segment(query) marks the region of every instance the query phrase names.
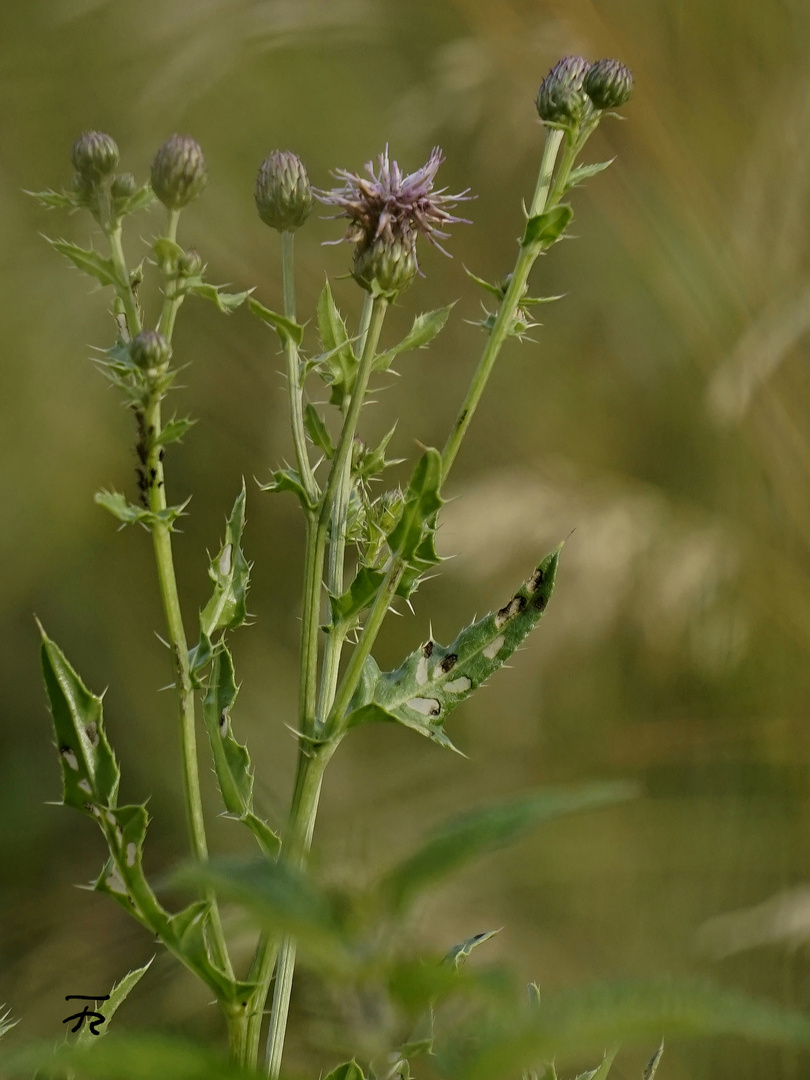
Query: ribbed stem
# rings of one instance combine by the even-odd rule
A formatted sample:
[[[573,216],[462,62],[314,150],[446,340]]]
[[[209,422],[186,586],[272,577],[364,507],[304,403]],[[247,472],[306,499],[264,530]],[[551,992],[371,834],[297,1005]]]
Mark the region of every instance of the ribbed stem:
[[[314,505],[318,496],[317,484],[309,461],[303,419],[303,408],[299,358],[297,345],[291,337],[286,336],[284,347],[286,363],[291,422],[296,461],[301,478],[310,503]],[[284,316],[292,321],[296,321],[295,283],[294,276],[294,233],[290,231],[281,232],[282,254],[282,280]]]

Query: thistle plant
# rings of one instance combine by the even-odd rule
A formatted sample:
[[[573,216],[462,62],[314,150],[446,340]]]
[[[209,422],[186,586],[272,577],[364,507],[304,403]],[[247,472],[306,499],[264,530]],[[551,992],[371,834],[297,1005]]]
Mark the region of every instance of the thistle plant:
[[[138,524],[150,534],[173,672],[190,861],[174,875],[175,884],[194,890],[194,899],[180,911],[168,911],[144,872],[142,858],[149,818],[145,804],[118,805],[120,767],[105,731],[101,698],[90,691],[42,627],[43,668],[62,770],[63,802],[97,823],[109,853],[92,888],[116,901],[212,992],[224,1016],[232,1062],[216,1074],[235,1077],[258,1069],[275,1080],[280,1074],[297,953],[344,987],[382,1001],[374,1031],[346,1032],[354,1057],[331,1072],[331,1080],[405,1080],[416,1057],[440,1076],[485,1080],[507,1074],[554,1078],[553,1056],[640,1034],[651,1039],[668,1026],[677,1031],[751,1031],[773,1038],[808,1039],[808,1021],[698,985],[617,985],[541,1002],[535,987],[528,998],[486,969],[468,972],[463,961],[493,933],[478,933],[450,949],[442,964],[415,963],[400,952],[397,931],[418,894],[473,857],[516,839],[534,824],[621,801],[633,794],[626,784],[593,784],[571,789],[546,789],[455,818],[433,833],[417,851],[352,898],[321,890],[306,871],[325,771],[343,741],[363,724],[400,723],[444,748],[454,749],[449,715],[503,667],[544,615],[553,592],[562,547],[541,558],[491,613],[460,630],[450,644],[422,640],[394,671],[381,671],[373,652],[389,610],[410,598],[439,564],[436,533],[452,467],[504,344],[533,328],[532,307],[555,298],[529,296],[529,277],[536,260],[565,236],[573,216],[570,192],[610,163],[579,164],[581,152],[606,113],[625,104],[632,93],[632,74],[617,61],[570,58],[558,62],[541,84],[536,103],[546,139],[513,268],[497,284],[470,274],[491,305],[481,320],[483,349],[443,448],[425,448],[405,485],[374,493],[391,462],[386,455],[392,432],[372,447],[358,434],[369,386],[405,353],[432,343],[450,317],[452,305],[417,315],[402,341],[386,342],[385,317],[420,273],[419,245],[442,246],[465,220],[453,212],[472,196],[436,187],[443,154],[435,147],[424,166],[407,175],[386,150],[360,174],[338,168],[334,189],[312,189],[306,166],[290,151],[273,150],[259,167],[254,196],[260,220],[280,235],[282,311],[273,310],[248,291],[233,293],[211,282],[200,254],[181,245],[179,214],[205,191],[208,165],[199,144],[175,133],[157,150],[146,185],[118,173],[119,149],[109,134],[83,134],[73,147],[73,188],[36,194],[45,207],[89,211],[100,229],[102,250],[51,240],[56,250],[111,291],[115,339],[96,362],[132,411],[137,465],[135,491],[102,490],[95,500],[123,524]],[[163,411],[183,359],[172,351],[175,322],[188,297],[202,298],[227,314],[243,306],[275,332],[284,354],[294,463],[276,470],[262,490],[297,497],[306,529],[297,718],[284,718],[297,732],[298,757],[289,816],[277,833],[254,805],[252,760],[233,729],[237,684],[229,638],[246,620],[250,565],[243,548],[247,494],[241,486],[210,569],[211,593],[193,629],[183,623],[177,591],[173,535],[188,502],[169,500],[166,455],[191,430],[191,419]],[[343,239],[354,245],[350,270],[363,295],[356,327],[342,315],[327,281],[316,305],[317,344],[297,316],[293,243],[317,201],[348,222]],[[256,843],[255,859],[209,858],[196,741],[202,720],[225,812],[248,829]],[[123,223],[158,199],[164,209],[162,232],[151,242],[147,268],[127,265],[122,244]],[[220,913],[224,901],[244,907],[260,930],[248,969],[235,970]],[[143,310],[138,289],[145,272],[158,273],[163,303],[155,313]],[[87,1039],[40,1066],[81,1072]],[[171,1075],[201,1075],[200,1056],[175,1057]],[[116,1008],[146,972],[132,972],[113,992]],[[331,419],[309,397],[318,382],[327,388]],[[97,1063],[114,1075],[115,1059],[91,1045]],[[607,1078],[616,1046],[588,1077]],[[461,1001],[443,1028],[444,1004],[454,996]],[[661,1058],[658,1050],[643,1075],[651,1079]],[[156,1058],[145,1057],[144,1075],[154,1073]]]

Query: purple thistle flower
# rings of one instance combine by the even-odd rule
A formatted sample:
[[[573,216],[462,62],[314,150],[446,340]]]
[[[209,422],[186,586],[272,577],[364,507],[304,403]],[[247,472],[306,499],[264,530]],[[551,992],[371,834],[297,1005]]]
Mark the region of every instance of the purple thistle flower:
[[[414,173],[404,175],[397,162],[389,160],[388,146],[378,157],[376,170],[374,162],[366,163],[367,176],[336,169],[333,175],[345,185],[330,191],[316,191],[316,197],[325,205],[337,207],[350,223],[343,239],[358,244],[360,254],[378,241],[390,244],[404,242],[407,246],[415,248],[415,240],[420,233],[444,253],[448,254],[438,241],[450,235],[443,229],[446,225],[470,222],[449,212],[457,203],[473,198],[467,190],[455,195],[445,194],[446,189],[432,190],[436,174],[444,159],[440,147],[433,148],[427,163]]]

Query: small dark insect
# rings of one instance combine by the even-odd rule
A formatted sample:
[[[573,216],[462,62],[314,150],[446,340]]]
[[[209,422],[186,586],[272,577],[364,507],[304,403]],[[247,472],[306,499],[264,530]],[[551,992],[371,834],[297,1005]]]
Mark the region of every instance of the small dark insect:
[[[430,640],[423,646],[423,655],[427,658],[431,657],[435,647],[434,641]]]
[[[451,653],[444,657],[440,664],[440,670],[444,673],[449,672],[454,666],[458,660],[457,654]]]
[[[545,573],[542,567],[538,567],[529,580],[528,585],[528,590],[532,593],[536,591],[539,586],[542,585],[545,579]]]

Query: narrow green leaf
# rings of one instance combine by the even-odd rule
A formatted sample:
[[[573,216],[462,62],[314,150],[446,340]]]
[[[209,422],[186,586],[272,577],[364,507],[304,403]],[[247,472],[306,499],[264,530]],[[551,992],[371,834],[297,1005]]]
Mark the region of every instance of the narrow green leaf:
[[[578,1075],[574,1080],[607,1080],[614,1061],[618,1052],[618,1048],[613,1048],[605,1052],[602,1062],[598,1067]]]
[[[281,469],[273,472],[271,481],[267,484],[259,484],[260,490],[272,493],[291,492],[297,496],[305,509],[309,509],[310,505],[307,493],[298,471],[293,469]]]
[[[425,529],[434,518],[443,503],[439,492],[442,480],[442,469],[441,454],[434,448],[428,448],[417,464],[410,480],[400,518],[387,537],[392,553],[407,563],[413,557],[424,537]]]
[[[588,165],[582,165],[575,168],[571,171],[565,185],[565,191],[571,190],[586,180],[600,173],[606,169],[615,161],[615,157],[607,161]]]
[[[515,841],[540,824],[571,814],[585,812],[622,802],[636,794],[633,786],[623,783],[603,783],[570,788],[549,788],[492,806],[473,810],[452,819],[433,832],[423,846],[407,859],[392,868],[381,880],[378,887],[378,896],[383,907],[392,911],[400,911],[416,893],[446,876],[464,864]]]
[[[399,343],[375,358],[373,368],[378,371],[388,370],[393,360],[400,354],[406,351],[424,347],[438,335],[444,327],[455,304],[454,303],[442,308],[419,315],[415,318],[410,331]]]
[[[230,516],[227,520],[224,540],[219,552],[209,565],[209,576],[214,585],[213,594],[200,615],[200,625],[202,634],[210,639],[218,630],[232,630],[242,625],[247,617],[246,600],[249,583],[250,568],[242,549],[242,537],[244,529],[246,493],[243,480],[241,491],[236,499]]]
[[[353,1058],[351,1061],[343,1063],[328,1073],[324,1080],[366,1080],[362,1070]]]
[[[78,269],[99,281],[103,285],[111,285],[119,289],[127,288],[128,282],[121,280],[112,259],[103,257],[93,249],[85,249],[68,242],[49,240],[50,244],[73,263]]]
[[[333,623],[350,625],[359,614],[372,604],[385,577],[382,572],[362,565],[358,571],[348,590],[339,597],[330,596],[330,604]]]
[[[19,1023],[19,1021],[9,1019],[11,1014],[9,1009],[3,1013],[0,1011],[0,1039],[4,1035]],[[0,1006],[0,1010],[4,1009],[5,1005]]]
[[[472,936],[461,943],[453,947],[444,958],[444,963],[452,966],[457,970],[463,962],[464,963],[474,949],[497,935],[501,931],[497,930],[490,930]]]
[[[202,281],[198,282],[191,280],[185,284],[185,291],[190,294],[198,296],[214,304],[222,313],[229,314],[244,303],[250,297],[250,290],[237,293],[224,292],[225,286],[212,284]]]
[[[391,672],[370,674],[362,683],[352,702],[347,722],[351,726],[388,719],[404,724],[445,745],[451,745],[442,731],[447,716],[481,686],[509,659],[542,617],[553,591],[560,552],[559,548],[544,559],[503,607],[464,629],[447,648],[431,640],[409,655],[399,668]],[[426,553],[424,540],[411,559],[410,567],[420,569],[429,562],[428,555],[434,551],[430,534],[430,548]]]
[[[503,298],[504,290],[502,286],[491,283],[471,272],[465,265],[464,270],[468,277],[469,277],[486,291],[500,300]]]
[[[328,430],[317,410],[311,403],[306,403],[303,420],[306,430],[313,444],[323,451],[329,460],[334,456],[335,448]]]
[[[170,528],[178,518],[185,515],[184,511],[190,500],[186,500],[183,504],[168,507],[163,510],[155,512],[147,508],[130,503],[122,493],[102,491],[95,494],[94,500],[98,505],[103,507],[124,524],[139,524],[148,530],[156,523],[164,523]]]
[[[165,268],[169,268],[177,264],[186,254],[184,250],[177,242],[166,236],[161,236],[155,242],[152,249],[160,266]]]
[[[55,208],[73,210],[79,208],[80,204],[75,196],[64,191],[60,192],[51,189],[38,192],[29,191],[25,190],[23,193],[28,195],[35,199],[43,206],[50,209]]]
[[[548,248],[560,238],[573,217],[573,210],[568,204],[560,204],[541,214],[528,219],[521,243],[523,247],[537,246],[543,249]]]
[[[267,308],[252,296],[248,296],[248,308],[257,317],[272,327],[277,333],[283,345],[288,339],[293,341],[297,347],[302,343],[304,330],[303,326]]]
[[[643,1073],[642,1080],[653,1080],[656,1072],[664,1053],[664,1041],[662,1040],[657,1050],[646,1066]]]
[[[348,336],[345,323],[335,303],[328,279],[320,295],[317,306],[317,321],[324,352],[328,381],[332,388],[332,404],[341,405],[346,394],[350,393],[358,364]]]
[[[181,441],[188,431],[197,421],[188,417],[173,417],[162,425],[161,432],[154,441],[155,445],[161,446]]]
[[[57,645],[48,637],[40,625],[42,639],[41,654],[43,672],[53,720],[62,769],[64,804],[92,813],[90,806],[115,807],[121,772],[105,735],[101,699],[89,691]]]
[[[107,1000],[103,1004],[104,1025],[98,1028],[98,1035],[93,1035],[88,1025],[84,1025],[80,1030],[75,1041],[76,1046],[94,1045],[98,1037],[107,1034],[110,1020],[148,970],[154,960],[154,956],[142,967],[130,972],[122,979],[114,985]]]

